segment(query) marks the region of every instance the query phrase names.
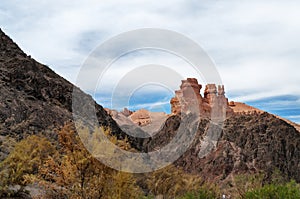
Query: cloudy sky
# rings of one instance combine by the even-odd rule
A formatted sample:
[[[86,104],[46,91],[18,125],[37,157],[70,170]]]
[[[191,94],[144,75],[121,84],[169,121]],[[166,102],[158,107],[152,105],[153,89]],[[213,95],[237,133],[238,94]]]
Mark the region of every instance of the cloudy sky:
[[[2,0],[0,6],[0,27],[7,34],[27,53],[40,62],[49,66],[56,72],[75,84],[79,69],[92,51],[104,42],[114,36],[127,31],[142,28],[159,28],[175,31],[195,41],[204,49],[214,62],[225,85],[230,100],[242,101],[260,108],[285,117],[296,122],[300,122],[300,41],[300,1],[252,0],[253,1],[233,0],[224,1],[216,0],[205,1],[195,0],[173,0],[159,1],[131,0],[88,1],[80,0],[75,1],[67,0],[62,1],[54,0],[50,1],[32,0],[23,1],[17,0]],[[172,67],[182,66],[186,64],[175,56],[161,52],[160,53],[148,51],[136,53],[126,56],[113,64],[117,67],[105,78],[118,79],[114,74],[118,73],[120,77],[127,72],[140,65],[153,64],[172,65]],[[150,85],[136,89],[129,101],[131,106],[142,107],[153,109],[157,106],[168,112],[166,105],[172,95],[172,87],[164,88],[159,85]],[[105,93],[98,93],[94,96],[98,102],[106,106],[110,103],[109,98]],[[189,70],[183,70],[182,76],[185,77],[194,74]],[[157,91],[157,95],[149,93],[145,94],[145,90]],[[117,68],[121,66],[123,73]]]

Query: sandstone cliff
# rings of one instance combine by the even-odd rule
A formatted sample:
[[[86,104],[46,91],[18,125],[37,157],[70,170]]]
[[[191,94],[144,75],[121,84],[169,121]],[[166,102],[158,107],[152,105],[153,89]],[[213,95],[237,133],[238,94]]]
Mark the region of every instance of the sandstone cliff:
[[[229,105],[228,100],[225,96],[225,90],[223,85],[219,85],[218,87],[214,84],[210,84],[206,85],[204,93],[204,98],[200,93],[202,87],[195,78],[187,78],[187,80],[183,80],[179,90],[175,91],[175,97],[172,98],[170,102],[171,104],[171,110],[172,114],[180,114],[183,112],[187,112],[192,106],[192,109],[198,109],[197,112],[199,112],[202,118],[220,118],[224,117],[225,118],[231,115],[233,112]]]

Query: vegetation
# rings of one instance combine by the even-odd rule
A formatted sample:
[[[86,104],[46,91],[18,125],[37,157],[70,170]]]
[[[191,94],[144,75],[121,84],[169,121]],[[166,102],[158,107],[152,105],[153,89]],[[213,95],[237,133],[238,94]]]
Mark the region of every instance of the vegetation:
[[[181,196],[190,191],[195,191],[201,188],[202,181],[200,177],[196,175],[187,174],[185,173],[181,170],[173,166],[169,166],[165,168],[154,172],[148,175],[147,184],[148,189],[149,189],[151,194],[156,195],[161,195],[165,198],[174,198],[177,196]]]
[[[300,185],[293,181],[287,182],[285,177],[281,174],[279,170],[275,170],[273,174],[271,183],[264,185],[264,173],[252,174],[244,174],[235,176],[232,182],[232,188],[229,192],[225,189],[220,190],[217,185],[206,183],[198,175],[188,174],[172,165],[165,168],[148,174],[138,175],[117,171],[106,166],[94,158],[88,150],[83,145],[82,140],[89,143],[88,149],[94,154],[102,150],[109,150],[98,143],[104,143],[99,132],[103,130],[110,141],[125,150],[129,150],[134,151],[126,139],[117,141],[116,137],[111,135],[109,129],[97,129],[91,134],[87,128],[81,128],[77,134],[73,124],[69,123],[64,126],[58,133],[58,143],[52,143],[45,137],[36,135],[32,135],[17,143],[5,160],[0,163],[0,197],[6,197],[20,195],[26,192],[25,186],[30,185],[38,187],[40,194],[37,198],[103,198],[112,199],[135,198],[155,198],[156,195],[162,198],[194,199],[209,198],[221,198],[223,191],[233,198],[300,198]],[[114,156],[114,151],[110,151],[111,155]]]
[[[23,140],[16,144],[14,149],[4,161],[0,163],[1,172],[0,173],[0,196],[14,194],[9,191],[9,186],[19,185],[19,189],[15,190],[16,194],[17,194],[23,191],[24,187],[28,182],[28,178],[33,175],[38,174],[38,170],[40,166],[44,163],[47,158],[54,155],[56,151],[55,147],[45,138],[40,136],[32,135]]]
[[[255,174],[246,174],[238,175],[234,177],[234,190],[232,194],[233,196],[237,197],[244,198],[245,195],[247,191],[252,190],[258,189],[262,187],[263,185],[264,174],[262,173],[257,173]]]
[[[291,181],[291,182],[283,184],[272,184],[266,185],[258,189],[246,192],[244,198],[249,199],[262,199],[260,198],[269,199],[277,198],[280,199],[291,199],[300,198],[300,186],[295,181]]]
[[[181,197],[179,198],[182,199],[211,199],[220,198],[220,192],[217,186],[207,185],[203,185],[201,188],[196,191],[188,193]]]
[[[1,196],[17,195],[24,191],[24,187],[29,184],[36,184],[43,188],[41,192],[44,198],[128,198],[139,198],[142,192],[136,184],[136,180],[132,174],[120,172],[107,167],[94,158],[85,148],[75,130],[74,126],[70,123],[65,125],[58,133],[59,146],[55,147],[44,137],[33,135],[28,137],[17,144],[15,148],[5,160],[0,165],[1,169],[0,176],[0,191]],[[125,148],[130,146],[124,142],[118,141],[118,145]],[[21,186],[16,192],[13,186],[15,185]],[[117,139],[112,136],[108,136],[113,142]],[[82,128],[82,133],[88,132],[87,129]],[[105,134],[109,134],[108,129]]]
[[[60,157],[50,157],[45,162],[39,173],[38,180],[48,191],[48,195],[52,197],[83,198],[138,198],[141,194],[141,190],[136,184],[136,180],[132,174],[120,172],[112,169],[106,166],[97,160],[87,151],[83,145],[72,124],[67,124],[59,133],[59,141],[61,145]],[[88,130],[83,128],[80,133],[88,134]],[[110,136],[113,141],[116,137]],[[109,135],[109,130],[105,132]]]

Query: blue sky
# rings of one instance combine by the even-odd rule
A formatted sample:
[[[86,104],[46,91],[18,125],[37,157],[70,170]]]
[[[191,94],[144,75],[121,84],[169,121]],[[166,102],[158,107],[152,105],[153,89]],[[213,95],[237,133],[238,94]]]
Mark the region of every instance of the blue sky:
[[[0,6],[0,27],[19,44],[22,49],[37,60],[49,66],[56,72],[75,84],[80,67],[92,50],[111,37],[123,32],[140,28],[160,28],[173,30],[185,35],[200,44],[203,48],[214,61],[225,85],[230,100],[245,102],[267,111],[278,114],[296,122],[300,123],[300,66],[300,11],[300,1],[285,1],[255,0],[251,1],[235,0],[224,1],[216,0],[205,1],[197,0],[169,0],[157,2],[153,1],[137,0],[84,1],[58,0],[47,1],[29,0],[25,2],[18,0],[2,0]],[[166,110],[170,95],[169,89],[164,94],[158,89],[150,89],[151,93],[138,92],[133,94],[129,106],[143,107],[155,110]],[[133,66],[146,63],[163,63],[175,66],[183,65],[182,61],[162,54],[149,53],[128,56],[116,64],[122,65],[125,72]],[[103,93],[94,98],[105,106],[109,105],[109,97]],[[111,73],[122,75],[119,70]],[[185,73],[183,77],[193,74]]]

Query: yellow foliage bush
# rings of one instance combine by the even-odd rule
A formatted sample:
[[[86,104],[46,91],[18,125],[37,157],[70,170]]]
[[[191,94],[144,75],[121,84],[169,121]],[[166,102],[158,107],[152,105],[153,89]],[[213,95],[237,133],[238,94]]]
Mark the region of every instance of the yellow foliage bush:
[[[15,145],[15,147],[5,160],[0,163],[1,172],[0,173],[0,181],[1,193],[3,194],[8,190],[8,186],[20,185],[20,191],[22,191],[27,182],[28,177],[31,175],[37,174],[40,166],[44,164],[44,161],[50,157],[55,155],[57,151],[53,145],[44,137],[39,136],[35,135],[31,135],[21,141]]]

